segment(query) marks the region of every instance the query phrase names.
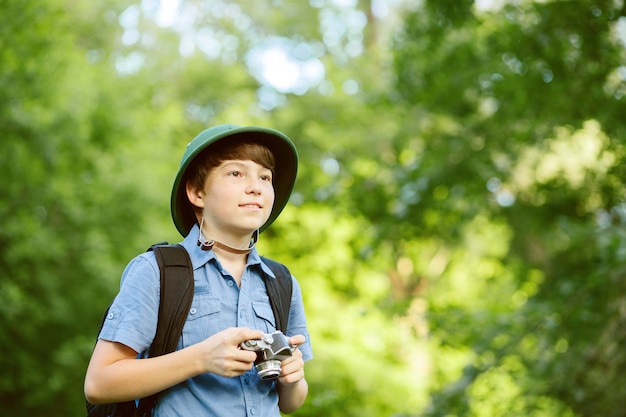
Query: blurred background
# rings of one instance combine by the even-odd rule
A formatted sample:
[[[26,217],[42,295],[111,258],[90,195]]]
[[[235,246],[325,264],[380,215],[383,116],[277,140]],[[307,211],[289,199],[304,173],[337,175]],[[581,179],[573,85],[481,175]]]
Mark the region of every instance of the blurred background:
[[[102,315],[117,290],[121,272],[129,260],[155,242],[180,240],[168,213],[171,186],[185,145],[201,130],[220,123],[267,126],[281,130],[295,141],[302,159],[292,202],[274,225],[261,236],[260,252],[287,264],[302,284],[315,356],[306,368],[311,394],[298,416],[353,417],[498,417],[616,417],[626,415],[626,2],[620,0],[534,1],[508,0],[245,0],[105,0],[0,0],[0,416],[84,416],[83,379]]]

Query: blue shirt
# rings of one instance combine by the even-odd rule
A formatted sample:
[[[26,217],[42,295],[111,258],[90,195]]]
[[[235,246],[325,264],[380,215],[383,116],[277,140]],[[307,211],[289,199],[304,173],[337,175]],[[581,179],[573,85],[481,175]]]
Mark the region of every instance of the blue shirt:
[[[247,327],[269,333],[277,329],[265,286],[257,268],[262,268],[264,272],[275,279],[274,274],[261,260],[256,248],[251,251],[239,287],[233,278],[220,264],[213,251],[204,251],[197,246],[198,226],[196,225],[182,243],[189,254],[193,265],[195,288],[194,298],[177,349],[188,347],[230,327]],[[155,417],[172,416],[196,417],[203,416],[254,417],[279,416],[278,397],[275,382],[261,380],[254,368],[240,377],[228,378],[209,373],[199,375],[169,389],[161,395],[154,414]],[[150,348],[156,330],[160,292],[159,269],[152,251],[139,255],[128,264],[122,276],[120,290],[112,305],[99,337],[105,340],[118,342],[144,353]],[[312,359],[312,353],[299,283],[294,278],[287,336],[302,334],[308,341],[299,347],[305,361]]]

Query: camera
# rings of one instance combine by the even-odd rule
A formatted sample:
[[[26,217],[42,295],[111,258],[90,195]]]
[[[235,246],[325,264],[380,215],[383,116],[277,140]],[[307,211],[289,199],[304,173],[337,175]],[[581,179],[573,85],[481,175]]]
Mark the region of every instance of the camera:
[[[262,380],[271,380],[277,378],[281,372],[281,362],[286,359],[292,356],[292,353],[295,347],[290,345],[286,336],[280,330],[270,334],[266,334],[260,339],[247,340],[240,344],[241,349],[255,351],[257,355],[255,362],[255,366],[259,375]]]

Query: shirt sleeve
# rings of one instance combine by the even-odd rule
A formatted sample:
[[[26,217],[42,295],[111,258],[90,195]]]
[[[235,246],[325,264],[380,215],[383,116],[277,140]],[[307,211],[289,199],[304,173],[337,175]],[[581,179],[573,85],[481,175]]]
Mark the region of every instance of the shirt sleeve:
[[[147,252],[137,257],[130,262],[124,271],[121,280],[120,290],[110,308],[99,336],[100,339],[121,343],[131,348],[139,353],[147,350],[153,341],[157,326],[160,291],[160,278],[157,264],[153,252]]]
[[[289,321],[287,331],[287,336],[304,335],[306,339],[305,343],[299,346],[299,348],[302,353],[304,361],[312,360],[313,356],[311,342],[307,326],[301,290],[300,286],[295,277],[292,277],[293,281],[292,297],[290,310]]]

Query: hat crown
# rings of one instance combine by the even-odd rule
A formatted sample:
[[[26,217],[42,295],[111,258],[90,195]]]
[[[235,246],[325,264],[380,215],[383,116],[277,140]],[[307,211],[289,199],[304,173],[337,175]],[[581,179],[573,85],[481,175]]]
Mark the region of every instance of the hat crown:
[[[237,129],[241,127],[239,126],[231,124],[224,124],[209,128],[201,132],[190,142],[188,144],[181,160],[180,167],[184,166],[186,161],[195,156],[200,148],[203,148],[210,143],[214,141],[230,130]]]

